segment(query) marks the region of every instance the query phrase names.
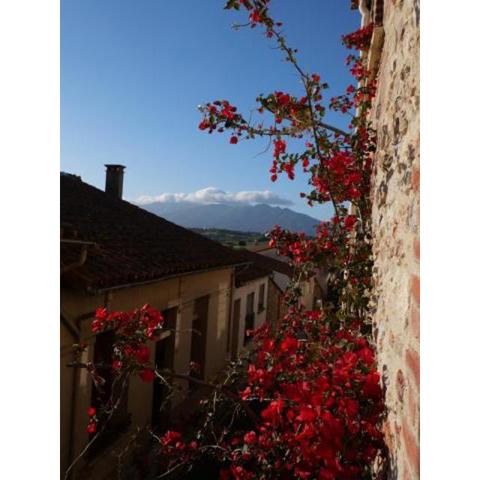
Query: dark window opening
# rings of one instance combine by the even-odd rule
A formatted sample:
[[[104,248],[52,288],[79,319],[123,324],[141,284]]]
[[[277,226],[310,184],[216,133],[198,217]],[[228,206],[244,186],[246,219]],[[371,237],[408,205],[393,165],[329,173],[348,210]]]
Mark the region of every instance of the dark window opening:
[[[97,334],[94,349],[94,363],[98,380],[92,387],[91,405],[97,409],[97,432],[102,432],[88,451],[88,457],[93,458],[111,444],[120,434],[127,430],[131,420],[128,411],[128,390],[129,384],[127,376],[119,376],[114,374],[111,366],[113,359],[113,347],[115,336],[113,330]],[[90,439],[95,435],[91,434]]]
[[[232,320],[232,326],[231,331],[229,337],[229,349],[231,353],[231,358],[236,358],[238,355],[238,345],[239,341],[240,321],[241,298],[234,301]]]
[[[207,338],[208,316],[209,296],[205,296],[195,300],[194,311],[194,315],[192,324],[191,345],[191,360],[198,368],[193,369],[190,373],[191,376],[202,380],[205,378],[205,368],[206,350]],[[189,387],[190,391],[194,391],[198,388],[199,384],[191,381]]]
[[[174,366],[175,344],[175,331],[177,327],[177,319],[178,307],[173,307],[162,312],[164,319],[164,328],[168,335],[155,343],[155,367],[159,370],[173,370]],[[152,418],[152,425],[157,426],[165,422],[170,408],[170,404],[166,399],[169,392],[169,388],[159,378],[155,378],[153,385]]]
[[[246,312],[245,321],[244,346],[252,339],[251,330],[253,330],[255,325],[254,301],[254,293],[252,293],[247,296]]]
[[[261,313],[265,308],[265,284],[261,284],[263,285],[260,285],[259,293],[258,306],[258,313]]]

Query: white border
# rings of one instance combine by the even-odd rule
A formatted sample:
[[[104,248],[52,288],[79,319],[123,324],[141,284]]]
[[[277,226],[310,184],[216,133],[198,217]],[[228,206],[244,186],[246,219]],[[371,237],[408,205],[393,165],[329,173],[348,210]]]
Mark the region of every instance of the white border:
[[[477,206],[480,189],[479,149],[480,131],[478,118],[479,106],[479,92],[478,41],[480,10],[477,2],[441,2],[430,0],[421,0],[421,252],[421,470],[424,479],[469,479],[479,477],[478,456],[480,417],[479,379],[480,355],[480,317],[478,303],[480,296],[480,216]]]
[[[59,183],[58,179],[60,142],[59,127],[59,1],[15,0],[0,3],[0,57],[1,61],[0,94],[0,113],[1,183],[0,192],[2,232],[1,237],[2,320],[0,358],[2,370],[0,410],[2,414],[2,459],[0,470],[2,478],[59,478],[59,326]]]

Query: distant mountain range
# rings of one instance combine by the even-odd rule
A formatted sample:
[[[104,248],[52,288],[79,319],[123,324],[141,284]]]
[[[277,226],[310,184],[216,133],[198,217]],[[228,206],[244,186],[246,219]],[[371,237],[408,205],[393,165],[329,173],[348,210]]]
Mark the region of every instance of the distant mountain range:
[[[319,220],[304,214],[296,212],[288,208],[274,207],[266,204],[248,205],[213,204],[208,205],[189,202],[158,202],[139,206],[144,209],[186,228],[211,228],[263,233],[270,230],[276,225],[292,231],[304,232],[308,235],[313,235]]]

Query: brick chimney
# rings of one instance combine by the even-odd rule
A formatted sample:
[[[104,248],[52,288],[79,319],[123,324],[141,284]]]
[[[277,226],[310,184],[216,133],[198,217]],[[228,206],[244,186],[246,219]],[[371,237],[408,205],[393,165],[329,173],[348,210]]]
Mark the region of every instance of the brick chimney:
[[[106,164],[106,176],[105,191],[108,195],[116,197],[122,200],[123,188],[123,182],[124,172],[125,166],[117,164]]]

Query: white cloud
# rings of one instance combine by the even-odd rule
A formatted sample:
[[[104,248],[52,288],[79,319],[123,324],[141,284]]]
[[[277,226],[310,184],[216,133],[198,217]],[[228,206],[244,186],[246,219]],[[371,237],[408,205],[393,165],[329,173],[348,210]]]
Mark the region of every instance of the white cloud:
[[[191,202],[201,204],[244,204],[263,203],[271,205],[290,205],[294,204],[290,200],[283,198],[276,194],[268,190],[262,191],[251,191],[229,192],[213,187],[209,187],[190,193],[166,193],[156,196],[151,196],[143,195],[136,199],[136,203],[142,205],[158,202]]]

